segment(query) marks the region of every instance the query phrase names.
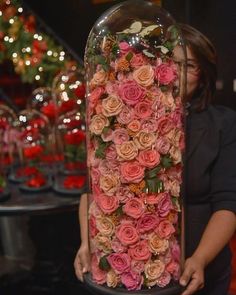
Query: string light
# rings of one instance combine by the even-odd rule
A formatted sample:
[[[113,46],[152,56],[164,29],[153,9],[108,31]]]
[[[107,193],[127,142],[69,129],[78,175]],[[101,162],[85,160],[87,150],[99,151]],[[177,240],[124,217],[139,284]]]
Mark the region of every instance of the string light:
[[[38,37],[39,42],[40,41],[44,40],[43,39],[43,38],[40,34]]]
[[[26,60],[25,63],[28,67],[31,63],[30,60]]]
[[[13,43],[14,41],[15,40],[11,37],[10,39],[9,37],[9,43]]]
[[[50,56],[52,56],[52,51],[50,49],[48,52],[47,50],[47,55]]]
[[[60,61],[63,61],[64,59],[63,55],[62,57],[61,55],[59,58]]]
[[[36,75],[35,78],[35,80],[40,80],[40,75]]]
[[[0,11],[0,16],[2,16],[2,11]]]
[[[36,39],[38,39],[39,34],[38,36],[38,34],[34,34],[33,38]]]
[[[39,67],[38,71],[39,69],[39,72],[43,72],[43,67]]]
[[[22,13],[23,12],[23,8],[21,7],[19,7],[18,10],[19,13]]]
[[[5,36],[4,39],[4,41],[8,42],[9,41],[9,37],[7,36]]]
[[[25,52],[31,52],[31,48],[29,47],[28,46],[25,50],[27,51]]]
[[[12,17],[9,21],[10,24],[13,24],[14,23],[14,19]]]
[[[57,51],[56,53],[55,51],[53,54],[54,57],[57,57],[58,55]]]
[[[17,53],[13,53],[12,56],[13,58],[17,58]]]

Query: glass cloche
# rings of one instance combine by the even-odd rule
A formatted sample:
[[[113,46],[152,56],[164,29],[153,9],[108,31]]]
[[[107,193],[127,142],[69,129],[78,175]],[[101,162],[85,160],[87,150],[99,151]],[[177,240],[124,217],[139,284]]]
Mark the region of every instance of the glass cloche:
[[[85,277],[87,284],[97,292],[103,294],[122,294],[130,291],[134,294],[181,294],[179,280],[183,255],[181,242],[183,235],[182,211],[183,195],[181,189],[183,165],[184,131],[183,107],[185,78],[185,67],[177,65],[173,58],[173,50],[178,46],[185,57],[185,51],[180,32],[176,23],[169,13],[150,1],[132,0],[114,6],[100,17],[93,27],[88,38],[85,54],[87,119],[87,160],[90,187],[88,215],[89,221],[89,235],[91,259],[91,273]]]

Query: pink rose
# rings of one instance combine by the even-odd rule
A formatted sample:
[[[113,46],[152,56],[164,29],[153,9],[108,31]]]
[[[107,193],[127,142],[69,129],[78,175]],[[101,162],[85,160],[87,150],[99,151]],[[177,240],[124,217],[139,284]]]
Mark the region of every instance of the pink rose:
[[[135,161],[131,161],[129,162],[124,162],[123,164],[122,162],[120,167],[122,180],[120,180],[124,183],[139,183],[144,177],[144,172],[145,168],[140,165],[139,162]]]
[[[140,274],[144,271],[144,267],[145,265],[144,261],[141,261],[131,260],[131,268],[132,272],[134,272]]]
[[[110,214],[114,212],[119,206],[119,204],[118,199],[114,196],[108,196],[103,194],[99,194],[101,195],[97,196],[97,201],[98,205],[102,211],[106,214]]]
[[[106,148],[105,153],[106,158],[108,161],[112,161],[117,159],[117,154],[116,150],[115,145],[110,145]]]
[[[114,252],[119,253],[125,252],[127,251],[127,247],[122,244],[121,243],[117,238],[113,238],[111,243],[112,249]]]
[[[106,98],[102,100],[102,108],[103,106],[102,113],[107,117],[115,116],[117,115],[121,112],[123,105],[123,103],[119,97],[113,94],[111,94]]]
[[[146,132],[155,132],[157,129],[157,124],[155,119],[148,118],[141,121],[141,129],[145,131]]]
[[[101,70],[97,71],[94,75],[92,81],[91,79],[91,84],[93,85],[100,86],[105,84],[108,78],[108,76],[107,72],[104,71],[104,70]]]
[[[133,132],[136,133],[139,131],[140,131],[141,127],[141,125],[140,121],[135,119],[136,120],[132,120],[127,126],[128,129]]]
[[[180,246],[177,241],[176,239],[171,245],[171,252],[173,259],[174,260],[178,262],[180,261]]]
[[[128,254],[124,253],[113,253],[108,256],[107,259],[110,265],[117,274],[121,274],[130,270],[131,260]]]
[[[146,261],[150,258],[151,254],[151,253],[148,246],[148,242],[146,240],[142,240],[137,243],[129,248],[128,253],[131,258],[137,261]]]
[[[164,154],[164,155],[168,153],[170,149],[170,143],[167,138],[161,137],[159,137],[156,142],[156,148],[159,153]]]
[[[128,142],[123,142],[121,145],[117,145],[116,148],[117,153],[119,157],[120,162],[121,161],[128,160],[126,161],[131,160],[136,158],[138,154],[138,149],[134,142],[132,141],[126,141]]]
[[[159,277],[157,281],[157,285],[162,288],[166,286],[170,283],[171,279],[171,276],[169,272],[165,271],[164,271],[161,276],[162,277]]]
[[[135,116],[136,116],[141,119],[149,118],[150,117],[152,113],[151,104],[149,101],[145,100],[145,101],[138,102],[135,106],[134,109]]]
[[[159,235],[160,238],[164,238],[169,239],[171,236],[175,231],[175,229],[171,222],[167,220],[164,220],[160,221],[160,222],[158,226],[156,230],[155,228],[155,232]]]
[[[148,240],[149,244],[149,245],[151,252],[155,254],[160,254],[158,255],[165,253],[169,247],[169,241],[165,239],[161,239],[157,234],[153,233],[151,234],[150,235]]]
[[[91,261],[91,267],[92,277],[94,281],[98,284],[104,284],[106,281],[106,271],[101,270],[99,267],[99,263],[97,258],[94,254]]]
[[[163,85],[167,85],[174,82],[177,78],[177,71],[175,66],[170,64],[171,63],[163,63],[161,64],[155,68],[155,77],[158,82]]]
[[[118,86],[115,82],[111,82],[109,80],[106,84],[105,88],[107,93],[110,95],[112,94],[115,95],[113,94],[117,95],[118,93]]]
[[[138,54],[133,54],[132,59],[131,57],[130,63],[133,68],[138,68],[146,63],[146,60],[142,53],[136,53]]]
[[[111,196],[116,192],[120,184],[120,179],[118,174],[112,173],[113,174],[101,175],[99,183],[100,185],[100,187],[106,195]]]
[[[126,272],[121,275],[121,281],[125,286],[128,290],[140,290],[143,282],[142,276],[136,273],[132,272]]]
[[[155,193],[151,194],[142,194],[142,199],[143,199],[145,204],[154,205],[159,203],[160,198],[159,194]]]
[[[147,279],[147,284],[148,286],[152,286],[156,285],[157,281],[158,278],[161,277],[161,276],[165,269],[165,266],[163,262],[159,260],[153,260],[155,261],[151,261],[147,263],[146,262],[145,269],[145,275]]]
[[[125,105],[122,109],[120,113],[119,113],[117,117],[117,121],[122,124],[127,124],[133,120],[134,116],[134,112],[133,108],[129,108],[131,107]]]
[[[91,178],[93,179],[93,183],[96,183],[97,184],[99,180],[100,176],[100,171],[96,168],[92,168],[91,171]]]
[[[122,244],[126,246],[134,244],[139,240],[139,236],[137,231],[135,227],[132,224],[128,223],[124,223],[119,226],[118,227],[116,231],[116,235],[118,239],[119,239]]]
[[[91,122],[89,128],[91,132],[97,135],[101,135],[102,132],[105,127],[109,126],[109,121],[104,115],[100,114],[92,117]]]
[[[166,270],[173,275],[174,279],[177,280],[179,279],[180,275],[180,267],[179,263],[175,262],[177,261],[172,261],[166,266]]]
[[[169,213],[172,208],[172,204],[169,193],[165,192],[159,194],[160,198],[157,207],[158,215],[161,217],[166,217]]]
[[[91,215],[89,219],[89,232],[92,238],[94,238],[98,232],[98,229],[96,227],[96,220],[95,216]]]
[[[117,145],[119,145],[123,143],[128,141],[129,140],[129,136],[127,130],[128,129],[122,128],[118,128],[113,131],[113,142]]]
[[[142,233],[148,232],[155,229],[157,226],[159,222],[159,219],[156,214],[148,213],[147,213],[141,217],[140,218],[137,222],[137,227],[136,227],[139,232]]]
[[[157,130],[159,131],[160,135],[163,135],[169,132],[170,130],[171,132],[171,129],[175,127],[172,120],[170,120],[170,118],[166,116],[162,116],[164,117],[159,118],[157,122]]]
[[[142,200],[137,198],[133,198],[133,199],[128,200],[124,206],[123,207],[123,212],[127,214],[127,215],[132,217],[136,219],[138,219],[143,214],[145,210],[145,206]]]
[[[141,165],[148,168],[153,168],[159,164],[160,162],[160,154],[155,150],[153,150],[149,149],[151,150],[146,150],[140,151],[139,155],[138,156],[138,160]]]
[[[97,103],[98,101],[104,93],[104,88],[102,87],[96,87],[89,95],[88,97],[89,103],[90,104],[94,107]]]
[[[134,141],[137,145],[137,146],[140,150],[144,150],[152,147],[156,141],[156,135],[154,133],[144,132],[146,131],[141,131],[135,136]]]
[[[132,49],[133,48],[129,45],[130,44],[125,41],[123,41],[119,43],[119,48],[121,53],[124,54],[125,54],[131,51]]]
[[[133,80],[130,80],[119,85],[119,93],[121,98],[127,105],[131,105],[132,106],[143,99],[145,95],[145,90],[140,86]]]
[[[144,87],[148,87],[152,85],[154,82],[154,72],[151,66],[152,65],[144,65],[136,69],[133,73],[133,77],[136,82],[140,85]]]
[[[126,186],[122,186],[120,187],[119,187],[116,193],[116,197],[117,197],[120,203],[126,203],[129,199],[134,198],[134,193],[130,191],[128,187]]]

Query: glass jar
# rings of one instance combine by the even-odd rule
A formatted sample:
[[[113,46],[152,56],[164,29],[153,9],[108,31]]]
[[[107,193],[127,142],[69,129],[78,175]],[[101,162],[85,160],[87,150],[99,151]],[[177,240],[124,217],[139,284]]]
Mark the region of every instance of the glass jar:
[[[183,198],[181,190],[183,163],[182,155],[184,146],[183,102],[185,79],[184,67],[178,67],[173,60],[173,49],[178,46],[185,57],[185,51],[179,29],[170,14],[153,3],[147,1],[131,0],[114,6],[100,17],[93,27],[88,38],[85,55],[85,65],[87,81],[87,144],[89,179],[90,186],[88,216],[89,220],[89,235],[91,258],[91,275],[86,276],[86,282],[98,292],[105,294],[116,294],[127,291],[144,292],[162,294],[180,294],[179,280],[182,257],[181,244],[183,228],[181,211]]]
[[[56,192],[64,194],[72,194],[77,195],[84,191],[86,183],[86,142],[85,123],[83,118],[80,112],[75,110],[75,111],[68,112],[63,115],[59,117],[56,127],[58,134],[58,145],[61,157],[61,166],[57,174],[55,182],[53,187]]]
[[[18,156],[17,139],[17,132],[14,127],[14,123],[16,119],[16,115],[14,111],[5,105],[1,104],[0,107],[0,201],[6,201],[10,195],[10,192],[8,186],[7,177]]]

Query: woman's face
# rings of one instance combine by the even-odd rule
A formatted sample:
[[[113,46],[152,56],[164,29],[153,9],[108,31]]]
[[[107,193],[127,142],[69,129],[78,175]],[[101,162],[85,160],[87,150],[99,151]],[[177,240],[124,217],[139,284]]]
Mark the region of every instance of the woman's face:
[[[187,85],[186,90],[187,100],[191,100],[192,97],[195,91],[198,87],[199,86],[200,74],[200,70],[196,60],[190,48],[188,47],[186,48],[187,60]],[[179,65],[183,64],[183,63],[185,59],[183,49],[179,46],[177,46],[174,50],[174,61]]]

